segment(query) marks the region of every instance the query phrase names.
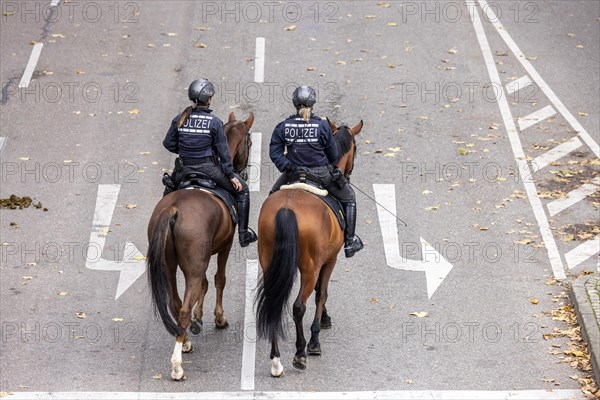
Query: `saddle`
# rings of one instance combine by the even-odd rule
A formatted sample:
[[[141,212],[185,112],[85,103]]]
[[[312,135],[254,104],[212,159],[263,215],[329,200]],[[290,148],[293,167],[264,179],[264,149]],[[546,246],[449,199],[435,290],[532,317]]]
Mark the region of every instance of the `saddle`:
[[[208,176],[199,172],[189,172],[184,174],[181,182],[178,187],[178,190],[200,190],[214,195],[224,202],[228,209],[234,225],[238,223],[238,216],[237,203],[233,196],[226,190],[220,187]]]
[[[345,231],[346,224],[345,215],[341,203],[326,190],[322,186],[318,179],[311,174],[304,172],[300,172],[297,177],[287,184],[283,186],[279,189],[284,190],[297,189],[306,191],[310,193],[314,194],[327,204],[336,216],[341,229]]]

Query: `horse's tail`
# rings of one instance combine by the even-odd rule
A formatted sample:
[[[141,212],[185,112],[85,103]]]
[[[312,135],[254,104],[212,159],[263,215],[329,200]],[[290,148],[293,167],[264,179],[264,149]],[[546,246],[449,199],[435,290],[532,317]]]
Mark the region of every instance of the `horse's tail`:
[[[282,315],[287,306],[288,301],[298,270],[299,261],[298,228],[296,216],[293,210],[281,208],[277,213],[275,219],[275,244],[271,260],[261,282],[258,287],[256,300],[257,306],[257,330],[259,337],[266,337],[272,340],[277,336],[284,337],[284,333],[282,321]]]
[[[158,312],[167,331],[173,336],[182,335],[184,332],[169,313],[172,308],[172,296],[173,292],[167,270],[168,266],[166,262],[166,247],[167,241],[172,234],[173,227],[177,219],[178,208],[172,207],[170,209],[161,213],[154,225],[153,230],[149,239],[149,245],[147,257],[148,275],[149,281],[152,291],[152,297],[155,313]]]

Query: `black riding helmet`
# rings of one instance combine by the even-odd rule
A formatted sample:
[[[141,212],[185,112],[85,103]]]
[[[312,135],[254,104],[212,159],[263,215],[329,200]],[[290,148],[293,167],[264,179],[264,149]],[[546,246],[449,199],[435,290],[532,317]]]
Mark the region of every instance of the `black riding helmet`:
[[[316,101],[316,92],[312,87],[308,86],[301,86],[296,88],[293,94],[293,105],[297,108],[304,106],[312,108]]]
[[[188,94],[189,99],[194,102],[207,103],[211,99],[215,92],[214,86],[211,82],[206,79],[200,79],[194,81],[189,85]]]

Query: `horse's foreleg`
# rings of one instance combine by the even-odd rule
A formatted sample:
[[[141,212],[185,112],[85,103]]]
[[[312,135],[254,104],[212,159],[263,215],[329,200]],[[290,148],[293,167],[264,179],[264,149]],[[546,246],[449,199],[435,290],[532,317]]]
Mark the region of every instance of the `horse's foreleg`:
[[[203,313],[203,305],[206,294],[208,290],[208,281],[205,275],[203,280],[199,299],[195,307],[194,312],[194,316],[191,322],[190,331],[191,329],[192,334],[197,335],[202,331],[203,321],[202,323]]]
[[[321,270],[315,291],[315,299],[316,307],[315,316],[311,328],[311,338],[308,344],[307,349],[309,355],[321,355],[321,350],[319,336],[322,325],[322,322],[325,316],[329,323],[329,327],[331,326],[330,317],[326,314],[325,305],[328,295],[327,289],[331,274],[335,265],[335,261],[334,263],[325,264]]]
[[[224,314],[223,305],[223,293],[226,282],[226,266],[232,242],[218,253],[217,264],[217,271],[215,275],[216,299],[216,303],[214,312],[215,318],[215,324],[217,328],[222,329],[227,328],[229,324]]]

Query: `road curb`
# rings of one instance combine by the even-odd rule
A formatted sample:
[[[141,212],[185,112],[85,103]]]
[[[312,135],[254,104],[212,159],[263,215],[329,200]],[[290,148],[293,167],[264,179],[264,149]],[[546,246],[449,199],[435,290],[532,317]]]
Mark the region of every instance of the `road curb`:
[[[600,274],[592,274],[583,276],[574,281],[569,296],[574,306],[581,329],[582,336],[587,342],[591,358],[591,365],[596,382],[600,384]]]

